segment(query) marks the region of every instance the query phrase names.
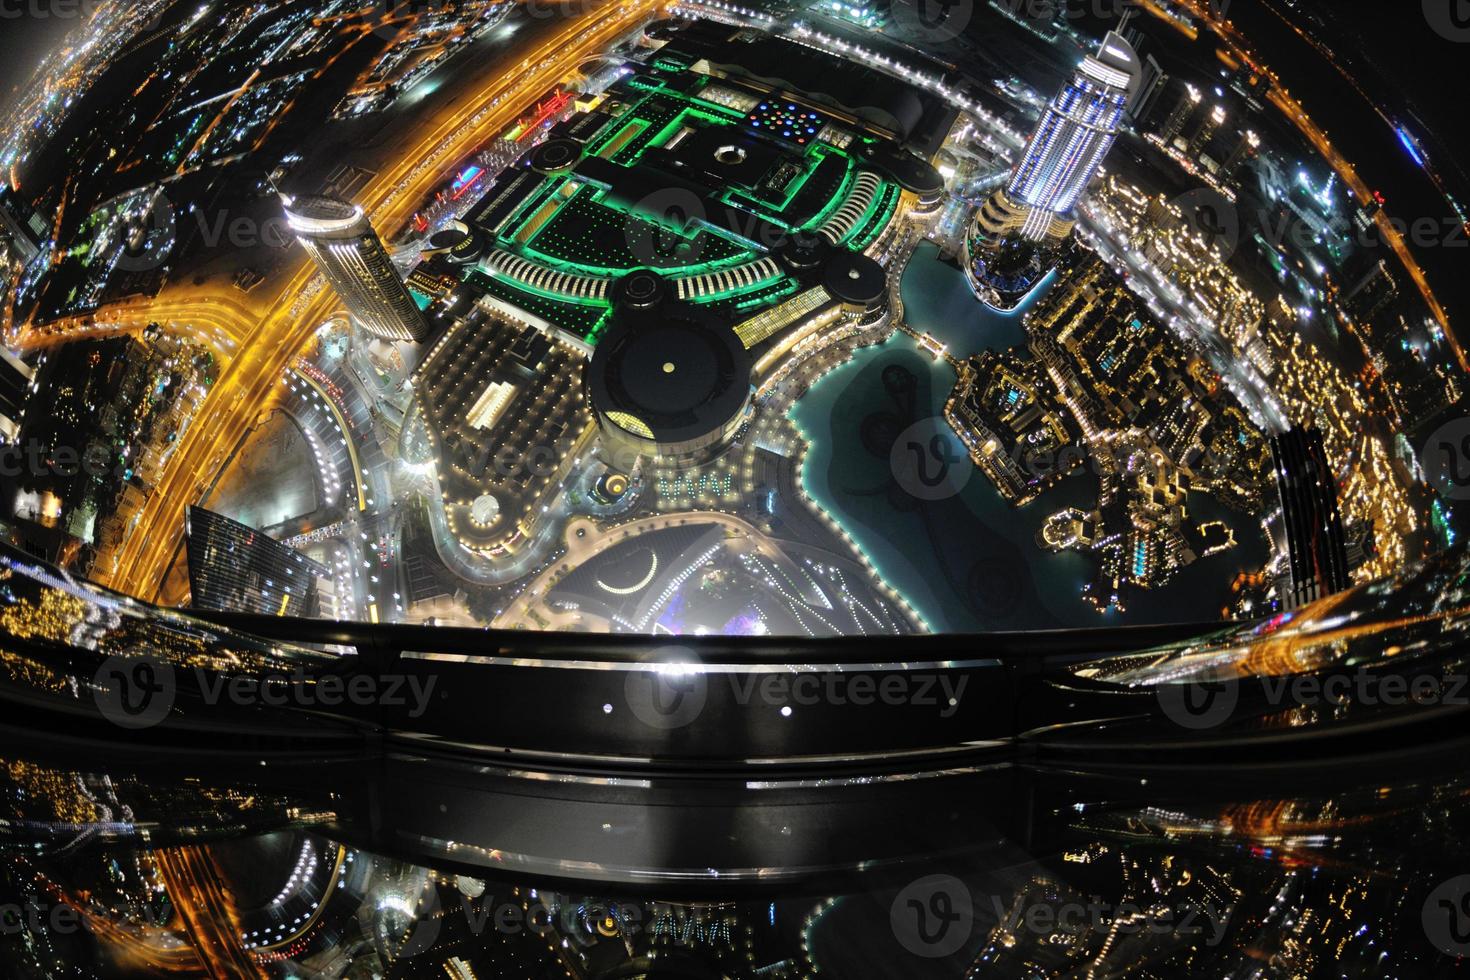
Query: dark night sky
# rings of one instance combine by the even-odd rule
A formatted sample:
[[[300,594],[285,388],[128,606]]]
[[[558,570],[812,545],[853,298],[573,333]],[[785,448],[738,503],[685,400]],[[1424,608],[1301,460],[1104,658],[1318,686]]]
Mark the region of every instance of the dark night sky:
[[[1426,125],[1414,128],[1429,131],[1443,140],[1437,148],[1442,168],[1448,155],[1457,155],[1461,175],[1470,170],[1454,135],[1460,117],[1460,87],[1450,81],[1470,54],[1470,44],[1448,39],[1432,30],[1420,2],[1407,0],[1395,4],[1375,3],[1367,17],[1358,0],[1346,6],[1339,0],[1291,0],[1298,10],[1314,8],[1328,13],[1340,35],[1340,39],[1358,51],[1357,63],[1371,66],[1369,71],[1379,76],[1369,86],[1388,95],[1388,101],[1409,99]],[[90,4],[66,0],[0,0],[0,71],[0,105],[8,104],[20,87],[26,85],[43,55],[79,24],[73,12]],[[1284,0],[1238,0],[1243,7],[1266,3],[1281,4]],[[47,10],[74,15],[66,18],[36,15]],[[1312,79],[1302,78],[1294,81],[1311,85]],[[1442,0],[1447,5],[1469,0]],[[132,0],[105,0],[126,3]]]
[[[1358,63],[1369,67],[1379,75],[1377,88],[1389,102],[1401,93],[1442,143],[1455,150],[1456,134],[1463,111],[1463,85],[1455,80],[1463,77],[1463,66],[1470,55],[1470,31],[1449,37],[1434,30],[1420,2],[1381,4],[1371,16],[1347,16],[1354,7],[1331,0],[1311,0],[1320,8],[1337,12],[1335,21],[1358,52]],[[1465,0],[1434,0],[1447,10],[1454,4],[1470,9]],[[1459,150],[1462,171],[1468,162]]]
[[[42,18],[28,14],[23,16],[8,16],[0,22],[0,103],[8,104],[19,89],[28,82],[34,70],[48,51],[58,44],[68,31],[78,26],[78,20],[53,17]],[[0,0],[0,9],[11,15],[18,11],[45,8],[43,3],[32,4],[29,0]]]
[[[1371,60],[1435,116],[1446,103],[1445,95],[1459,87],[1450,84],[1450,76],[1470,53],[1470,45],[1450,41],[1431,30],[1418,2],[1403,2],[1402,6],[1378,3],[1370,17],[1352,16],[1338,20],[1345,34],[1355,34],[1359,47],[1371,50]],[[41,17],[34,14],[54,6],[46,0],[0,0],[0,10],[8,15],[0,21],[0,98],[8,102],[16,87],[23,85],[43,56],[78,21],[55,16]],[[1296,0],[1301,3],[1343,12],[1340,0]],[[72,10],[85,4],[60,4],[55,9]],[[1460,0],[1443,0],[1447,5]]]

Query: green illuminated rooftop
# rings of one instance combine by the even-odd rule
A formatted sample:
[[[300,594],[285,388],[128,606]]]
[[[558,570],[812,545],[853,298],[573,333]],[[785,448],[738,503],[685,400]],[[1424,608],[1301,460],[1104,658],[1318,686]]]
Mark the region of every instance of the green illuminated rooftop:
[[[485,228],[487,248],[475,281],[497,296],[593,344],[607,322],[609,283],[638,268],[655,268],[689,300],[742,318],[794,295],[802,283],[767,257],[795,232],[823,234],[833,245],[861,250],[877,239],[896,211],[900,187],[875,173],[857,153],[873,141],[822,112],[698,73],[665,58],[617,83],[576,129],[576,140],[551,135],[571,149],[554,167],[531,165],[540,182]]]

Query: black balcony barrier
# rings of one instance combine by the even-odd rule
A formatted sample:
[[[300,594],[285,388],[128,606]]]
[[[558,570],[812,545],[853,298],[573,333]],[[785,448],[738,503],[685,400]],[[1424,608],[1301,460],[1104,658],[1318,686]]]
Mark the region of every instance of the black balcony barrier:
[[[183,742],[256,747],[312,742],[321,753],[386,738],[396,747],[549,770],[680,771],[711,775],[817,771],[833,775],[930,771],[982,761],[1069,757],[1118,763],[1171,750],[1204,761],[1217,753],[1313,751],[1314,740],[1377,739],[1411,725],[1424,732],[1463,712],[1465,554],[1456,553],[1301,610],[1256,623],[904,638],[664,637],[540,633],[338,623],[162,609],[107,592],[12,552],[2,553],[6,725],[68,738],[100,738],[173,750]]]
[[[288,623],[273,617],[204,613],[209,621],[255,637],[342,646],[358,655],[343,663],[354,675],[365,670],[400,686],[401,693],[428,692],[426,707],[407,696],[368,706],[349,704],[353,716],[399,733],[411,733],[445,743],[565,762],[679,764],[706,767],[808,763],[833,766],[892,758],[967,753],[1008,740],[1018,732],[1021,684],[1061,665],[1198,637],[1205,628],[1193,625],[1111,630],[895,638],[651,637],[324,623]]]

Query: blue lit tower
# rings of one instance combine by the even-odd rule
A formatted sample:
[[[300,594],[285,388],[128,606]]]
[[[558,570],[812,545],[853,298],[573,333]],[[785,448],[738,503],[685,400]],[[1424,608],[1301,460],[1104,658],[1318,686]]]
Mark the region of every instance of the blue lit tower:
[[[1014,305],[1042,275],[1039,246],[1064,242],[1074,225],[1072,210],[1113,144],[1124,113],[1141,84],[1142,66],[1135,49],[1120,33],[1112,32],[1106,36],[1097,52],[1084,58],[1072,77],[1045,110],[1009,180],[978,210],[965,243],[967,271],[980,298],[1003,309]]]
[[[1133,47],[1118,33],[1109,33],[1096,54],[1085,57],[1072,78],[1045,110],[1008,184],[980,211],[982,224],[993,225],[992,233],[1007,233],[1019,229],[1024,236],[1037,241],[1048,235],[1064,238],[1073,224],[1068,215],[1112,146],[1124,112],[1141,81],[1141,64]]]

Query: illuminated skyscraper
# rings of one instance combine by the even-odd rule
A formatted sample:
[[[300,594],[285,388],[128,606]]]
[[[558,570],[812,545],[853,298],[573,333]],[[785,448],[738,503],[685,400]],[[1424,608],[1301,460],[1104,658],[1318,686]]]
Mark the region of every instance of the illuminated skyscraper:
[[[4,349],[0,347],[0,445],[15,441],[24,415],[33,374],[32,370]]]
[[[1314,428],[1295,427],[1271,438],[1271,445],[1277,483],[1281,499],[1288,558],[1287,571],[1280,584],[1283,608],[1293,609],[1348,588],[1351,584],[1346,548],[1346,537],[1337,498],[1337,489],[1320,432]]]
[[[50,232],[48,224],[19,195],[16,191],[4,183],[0,183],[0,236],[7,240],[16,256],[26,265],[38,256]]]
[[[1189,120],[1203,102],[1203,95],[1194,85],[1186,85],[1186,89],[1168,118],[1160,134],[1166,144],[1171,143],[1184,129]]]
[[[999,310],[1015,309],[1043,277],[1053,261],[1055,247],[1066,241],[1074,225],[1073,209],[1115,141],[1122,117],[1141,85],[1142,67],[1135,49],[1120,33],[1110,32],[1096,53],[1085,57],[1068,83],[1046,108],[1006,186],[996,191],[977,211],[964,241],[965,270],[971,287],[982,301]]]
[[[352,318],[371,334],[386,340],[423,341],[430,326],[403,282],[379,238],[361,208],[335,198],[310,196],[283,199],[290,227],[347,308]]]
[[[1144,61],[1137,95],[1131,103],[1128,110],[1131,118],[1137,123],[1152,114],[1168,88],[1170,78],[1153,55],[1149,55]]]
[[[328,579],[330,570],[293,549],[244,524],[199,507],[189,507],[186,520],[186,550],[193,608],[201,609],[295,616],[314,616],[319,612],[319,580]]]
[[[1221,165],[1221,172],[1227,177],[1233,176],[1246,161],[1254,157],[1259,151],[1261,144],[1261,138],[1253,131],[1247,130],[1241,136],[1234,148]]]
[[[1228,114],[1223,106],[1217,105],[1207,114],[1189,144],[1188,153],[1192,156],[1197,157],[1208,149],[1216,133],[1225,122]]]
[[[1355,322],[1363,326],[1375,325],[1381,314],[1393,304],[1400,294],[1397,279],[1391,270],[1387,261],[1379,259],[1343,293],[1342,305],[1353,317]],[[1385,341],[1383,346],[1389,346],[1392,341]]]
[[[1085,57],[1068,83],[1046,109],[1006,187],[996,193],[980,211],[976,221],[994,238],[1019,230],[1027,239],[1065,238],[1073,224],[1069,214],[1115,141],[1119,121],[1141,82],[1141,63],[1133,47],[1118,33],[1109,33],[1096,54]]]

